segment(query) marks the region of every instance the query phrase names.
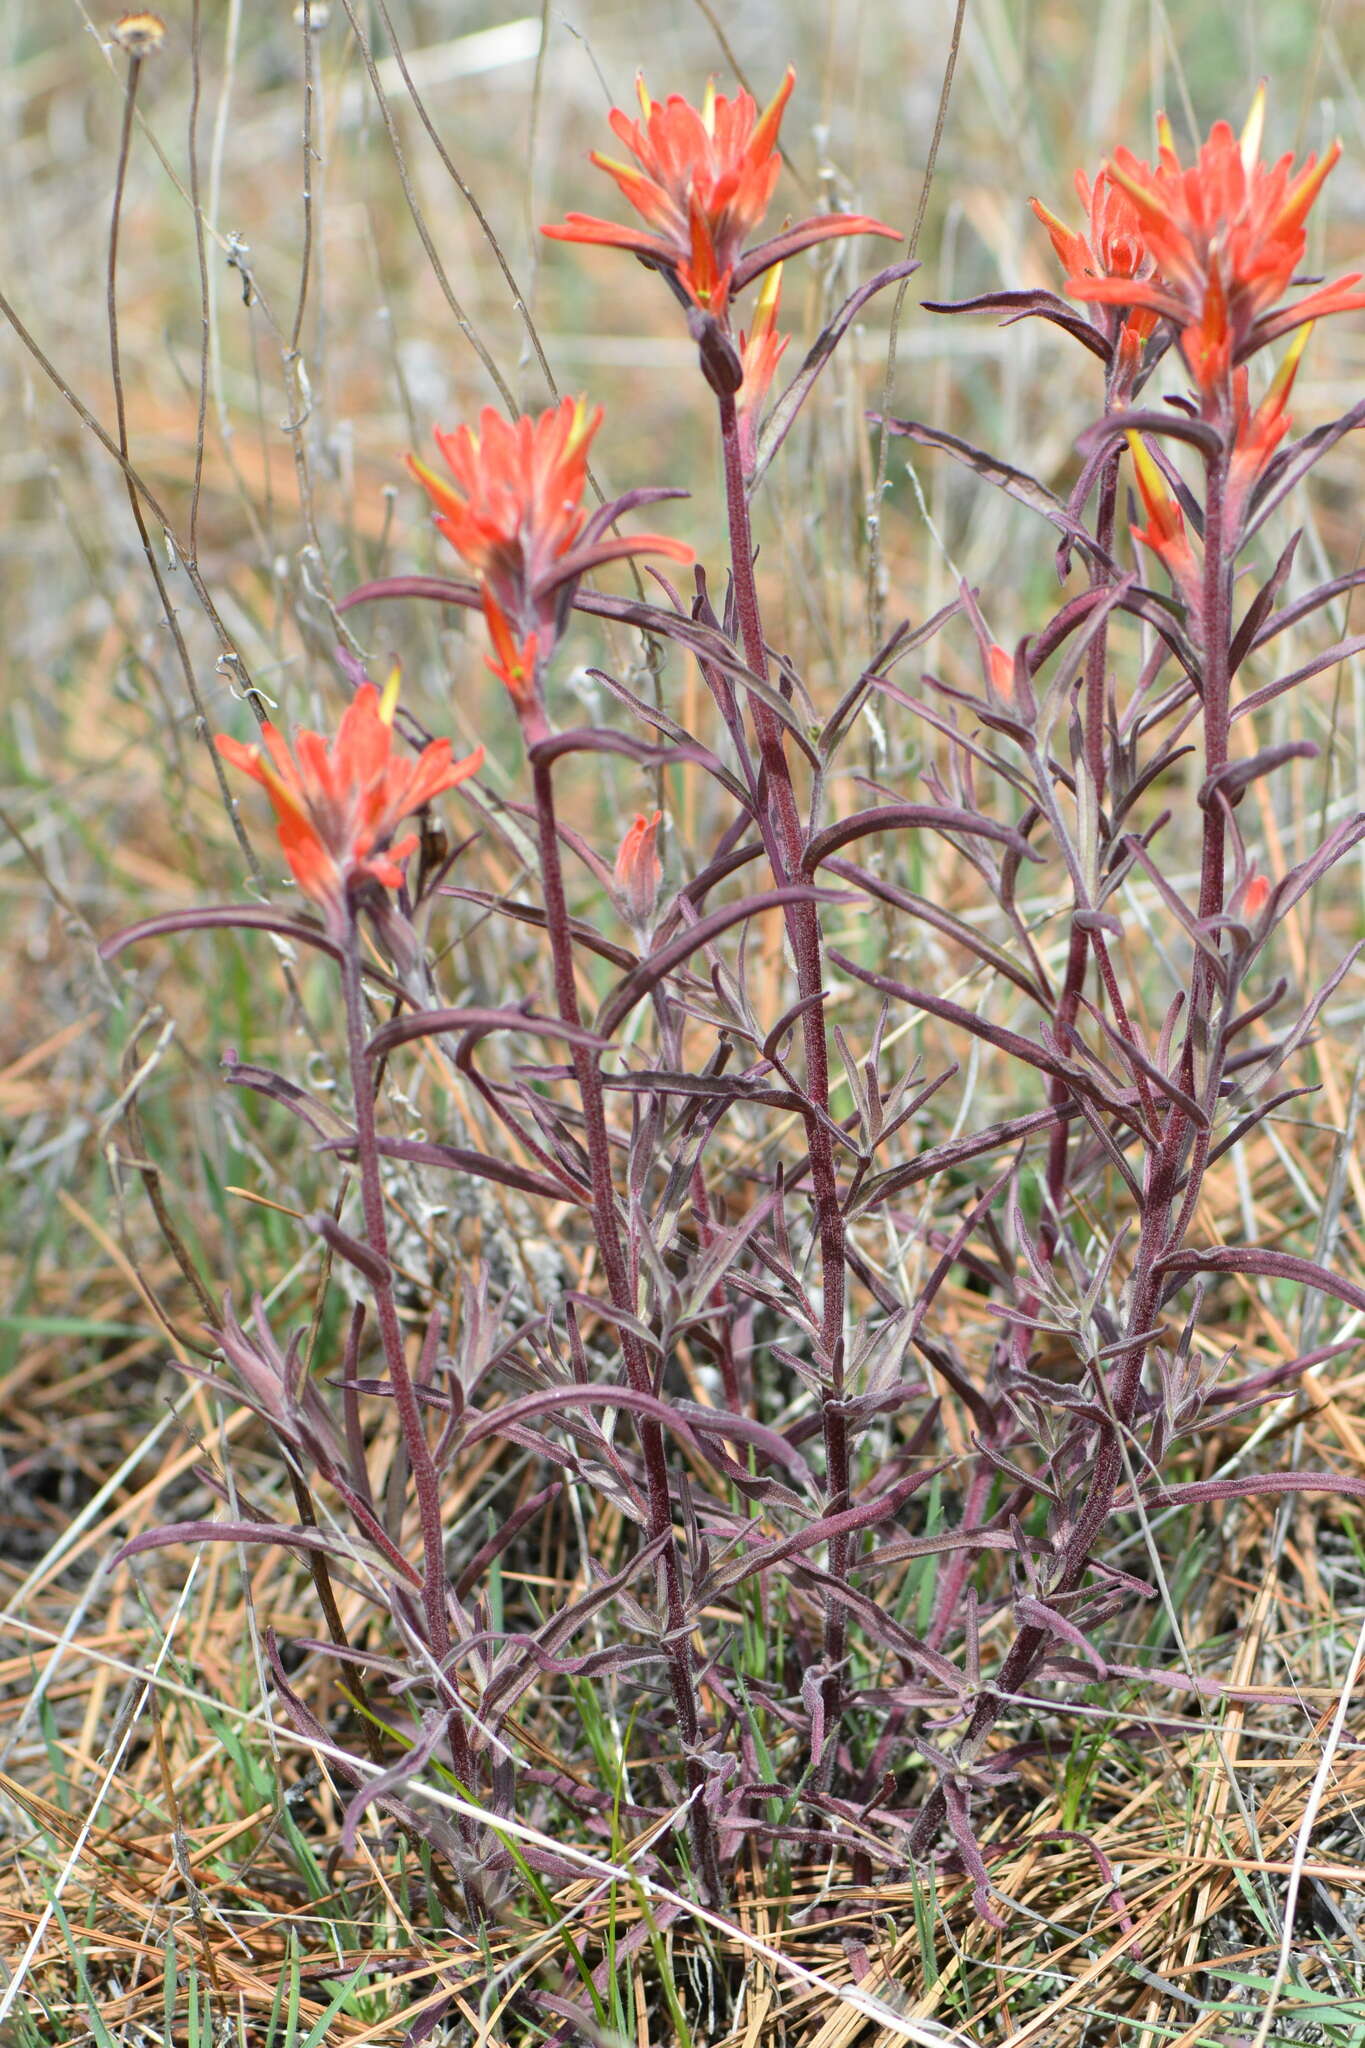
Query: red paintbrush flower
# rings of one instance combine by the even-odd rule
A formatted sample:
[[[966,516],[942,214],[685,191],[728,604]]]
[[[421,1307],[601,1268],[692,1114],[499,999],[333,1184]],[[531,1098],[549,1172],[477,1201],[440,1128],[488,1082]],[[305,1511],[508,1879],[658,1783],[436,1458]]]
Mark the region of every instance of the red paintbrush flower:
[[[1258,160],[1266,97],[1263,88],[1257,95],[1240,141],[1225,121],[1216,123],[1193,165],[1182,166],[1164,116],[1158,126],[1160,148],[1155,169],[1121,148],[1106,168],[1133,206],[1155,273],[1137,281],[1073,271],[1066,286],[1074,297],[1109,304],[1141,305],[1170,320],[1177,329],[1186,362],[1201,391],[1210,399],[1227,396],[1232,371],[1257,349],[1284,333],[1326,313],[1365,308],[1365,293],[1354,290],[1360,274],[1350,274],[1287,307],[1277,304],[1296,274],[1306,249],[1305,219],[1341,151],[1335,143],[1320,162],[1311,154],[1296,172],[1291,153],[1269,167]]]
[[[434,434],[453,483],[410,455],[408,465],[433,500],[437,526],[477,577],[495,655],[488,666],[506,683],[520,714],[533,715],[539,703],[538,677],[560,633],[576,581],[605,562],[649,551],[688,563],[694,554],[685,544],[662,535],[612,536],[605,529],[633,505],[674,492],[634,492],[588,516],[581,503],[587,479],[588,448],[603,418],[600,407],[590,415],[585,400],[567,398],[545,412],[510,423],[489,407],[481,413],[477,432],[467,426]]]
[[[1071,230],[1036,198],[1029,200],[1032,210],[1048,232],[1053,248],[1069,281],[1077,276],[1108,280],[1116,285],[1112,312],[1096,316],[1109,342],[1117,348],[1119,363],[1131,373],[1137,369],[1144,345],[1156,327],[1157,315],[1148,308],[1131,303],[1118,294],[1117,284],[1151,279],[1156,267],[1143,235],[1137,211],[1124,190],[1116,183],[1107,167],[1102,167],[1092,187],[1083,172],[1075,173],[1075,186],[1088,220],[1088,234]]]
[[[321,908],[332,932],[342,935],[350,923],[352,897],[370,884],[396,889],[403,880],[401,864],[419,843],[415,833],[393,844],[393,832],[402,819],[478,771],[485,755],[482,747],[454,762],[449,739],[432,740],[415,759],[392,758],[393,720],[400,677],[396,668],[382,696],[369,682],[361,686],[344,714],[331,747],[316,731],[300,730],[293,753],[280,733],[268,722],[261,729],[262,745],[246,745],[222,733],[215,740],[221,757],[264,786],[274,809],[281,848],[300,889]]]
[[[868,217],[838,214],[809,217],[744,254],[744,244],[767,213],[781,165],[776,136],[796,77],[790,66],[775,96],[760,116],[753,98],[742,90],[733,100],[717,95],[709,84],[700,110],[676,94],[660,104],[651,100],[641,74],[636,80],[642,122],[615,108],[608,117],[614,131],[636,159],[635,166],[592,152],[591,161],[609,173],[647,224],[649,232],[572,212],[562,224],[542,228],[550,238],[614,246],[630,250],[674,281],[682,296],[704,312],[723,319],[730,298],[764,271],[803,248],[832,237],[873,232],[899,240],[898,232]]]

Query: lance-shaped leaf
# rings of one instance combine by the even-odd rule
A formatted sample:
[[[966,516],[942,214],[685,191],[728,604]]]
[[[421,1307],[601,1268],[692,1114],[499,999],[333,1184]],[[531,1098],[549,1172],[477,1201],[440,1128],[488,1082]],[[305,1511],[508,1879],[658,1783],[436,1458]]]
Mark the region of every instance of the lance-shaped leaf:
[[[1180,440],[1196,448],[1207,457],[1216,458],[1222,453],[1224,444],[1222,434],[1209,423],[1181,412],[1146,409],[1128,409],[1109,413],[1077,437],[1077,449],[1084,453],[1114,444],[1131,432]]]
[[[909,277],[921,265],[911,258],[889,266],[863,283],[848,297],[812,345],[797,372],[771,410],[760,434],[755,464],[747,486],[753,493],[791,428],[823,368],[854,319],[868,301],[887,286]]]
[[[375,1059],[399,1046],[424,1037],[472,1032],[481,1036],[500,1030],[519,1031],[542,1037],[558,1038],[590,1050],[604,1051],[609,1041],[580,1026],[515,1008],[457,1008],[419,1011],[386,1024],[370,1039],[367,1051]]]
[[[1080,1113],[1079,1105],[1074,1101],[1044,1108],[921,1152],[915,1159],[891,1169],[867,1183],[849,1210],[853,1216],[936,1174],[956,1170],[993,1151],[1009,1146]]]
[[[1229,674],[1234,676],[1248,653],[1256,646],[1270,616],[1274,602],[1289,575],[1302,535],[1300,530],[1292,535],[1271,572],[1248,606],[1234,634],[1228,653]],[[1267,637],[1273,637],[1273,633],[1267,630]]]
[[[1365,424],[1365,401],[1360,401],[1339,418],[1314,430],[1278,453],[1267,466],[1251,495],[1252,514],[1244,528],[1244,541],[1251,538],[1283,499],[1338,440]]]
[[[1262,614],[1242,651],[1242,656],[1265,645],[1280,633],[1297,624],[1317,610],[1365,584],[1365,567],[1322,584],[1267,617]],[[1242,624],[1245,629],[1255,607],[1255,600]]]
[[[1171,1278],[1165,1293],[1167,1299],[1192,1275],[1202,1273],[1243,1275],[1249,1277],[1285,1280],[1334,1297],[1350,1307],[1365,1312],[1365,1288],[1313,1260],[1258,1246],[1230,1246],[1175,1250],[1156,1262],[1154,1270]]]
[[[343,1562],[365,1554],[364,1546],[349,1545],[321,1529],[250,1520],[194,1520],[145,1530],[120,1547],[111,1562],[115,1564],[149,1550],[189,1543],[214,1542],[272,1545],[304,1553],[322,1554]],[[374,1569],[401,1567],[403,1574],[413,1587],[421,1587],[421,1575],[404,1559],[386,1555],[381,1562],[378,1552],[370,1561]]]
[[[1316,759],[1320,751],[1314,742],[1301,740],[1287,742],[1261,750],[1250,758],[1226,762],[1203,782],[1198,792],[1199,806],[1207,810],[1223,800],[1234,807],[1248,786],[1255,780],[1270,773],[1294,759]]]
[[[832,873],[855,884],[861,890],[901,910],[950,939],[1012,983],[1043,1009],[1052,1007],[1052,999],[1003,946],[999,946],[930,899],[919,896],[854,863],[835,857],[827,857],[823,863]]]
[[[936,830],[949,837],[954,833],[991,839],[1009,847],[1020,858],[1041,864],[1043,857],[1014,828],[973,812],[951,806],[913,803],[882,806],[860,811],[838,821],[811,837],[802,856],[802,873],[812,876],[824,859],[857,838],[884,831],[922,829]]]
[[[577,1383],[524,1396],[478,1418],[469,1428],[463,1441],[470,1447],[487,1437],[499,1435],[538,1416],[576,1407],[623,1409],[646,1416],[677,1436],[705,1460],[706,1453],[700,1437],[706,1434],[748,1443],[807,1483],[811,1474],[804,1461],[778,1433],[748,1417],[725,1410],[700,1409],[696,1405],[667,1402],[645,1392],[625,1386]],[[607,1313],[607,1304],[594,1303],[598,1313]]]
[[[343,957],[343,948],[318,925],[302,922],[263,906],[216,905],[158,915],[122,929],[100,944],[99,953],[104,960],[111,960],[127,947],[148,938],[189,930],[233,928],[264,930],[288,940],[316,948],[339,962]],[[365,971],[368,977],[402,1000],[409,1000],[403,986],[385,973],[366,962]]]
[[[591,1199],[587,1187],[575,1186],[568,1178],[560,1179],[475,1150],[435,1141],[380,1137],[375,1141],[382,1156],[466,1174],[552,1200],[583,1203]],[[319,1150],[344,1154],[354,1152],[356,1141],[353,1135],[328,1140]]]
[[[1046,1634],[1066,1642],[1079,1651],[1102,1680],[1110,1674],[1105,1660],[1079,1628],[1056,1609],[1031,1595],[1020,1595],[1014,1602],[1014,1609],[1021,1625],[1040,1629]]]
[[[1254,714],[1270,702],[1318,674],[1360,653],[1365,647],[1365,635],[1357,634],[1336,643],[1293,672],[1251,692],[1233,708],[1231,715],[1234,720]]]
[[[1060,327],[1107,364],[1113,351],[1102,334],[1076,311],[1075,307],[1052,292],[1044,289],[994,291],[956,302],[922,301],[922,310],[942,314],[999,312],[1005,315],[998,325],[1006,327],[1028,317],[1042,318]]]
[[[748,897],[734,904],[722,906],[653,951],[625,976],[603,1005],[596,1021],[596,1029],[609,1040],[627,1015],[657,985],[699,949],[736,924],[774,908],[784,908],[802,902],[848,902],[848,895],[791,883]]]
[[[1182,1505],[1268,1495],[1323,1493],[1365,1500],[1365,1478],[1353,1475],[1318,1472],[1282,1472],[1236,1476],[1165,1486],[1157,1497],[1160,1505]],[[1131,1500],[1121,1497],[1116,1504],[1118,1512],[1132,1508]]]
[[[1121,1115],[1136,1128],[1141,1128],[1125,1093],[1114,1083],[1110,1092],[1101,1087],[1085,1070],[1008,1027],[994,1025],[959,1004],[864,969],[848,957],[832,949],[828,955],[831,963],[890,998],[927,1012],[982,1039],[996,1050],[1065,1082],[1073,1091],[1091,1096],[1106,1113]]]
[[[869,415],[873,424],[884,425],[891,434],[903,436],[923,446],[945,452],[1009,496],[1039,514],[1061,532],[1067,535],[1089,558],[1118,573],[1111,558],[1083,525],[1050,490],[1034,477],[947,432],[918,421]]]

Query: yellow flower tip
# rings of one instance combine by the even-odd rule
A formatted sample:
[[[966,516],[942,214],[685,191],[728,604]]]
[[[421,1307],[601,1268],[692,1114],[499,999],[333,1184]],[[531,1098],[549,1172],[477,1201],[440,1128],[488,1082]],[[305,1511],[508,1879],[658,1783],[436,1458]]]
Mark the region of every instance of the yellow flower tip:
[[[1240,138],[1240,152],[1244,170],[1249,176],[1259,159],[1264,130],[1267,101],[1267,82],[1262,79],[1253,98]]]
[[[1309,320],[1298,330],[1272,382],[1271,394],[1282,401],[1288,394],[1307,344],[1316,323]]]
[[[1125,435],[1133,461],[1140,491],[1149,509],[1170,507],[1173,503],[1160,470],[1137,431],[1129,429]]]
[[[401,666],[395,661],[391,668],[379,701],[378,711],[381,721],[387,726],[392,726],[394,719],[402,677]]]
[[[647,123],[652,111],[653,103],[646,86],[642,69],[636,73],[636,93],[642,116]]]
[[[700,115],[704,129],[709,137],[714,135],[715,121],[716,89],[714,75],[708,79],[704,94]]]
[[[1341,145],[1338,139],[1324,155],[1320,162],[1310,155],[1290,188],[1272,226],[1272,232],[1291,230],[1305,219],[1326,180],[1341,155]]]
[[[1113,159],[1108,158],[1101,167],[1101,173],[1107,175],[1112,184],[1120,188],[1138,204],[1140,210],[1149,209],[1151,204],[1148,192],[1144,186]]]
[[[577,454],[592,438],[595,433],[601,413],[590,413],[587,396],[579,396],[572,401],[572,417],[565,443],[564,453],[566,459]]]
[[[617,178],[623,178],[639,182],[642,176],[638,166],[628,164],[618,159],[609,157],[601,152],[594,150],[589,153],[589,161],[596,167]]]
[[[755,306],[754,331],[758,332],[773,326],[779,308],[783,265],[778,263],[765,273],[762,284]]]
[[[1168,116],[1164,111],[1158,113],[1156,121],[1156,131],[1159,148],[1173,152],[1175,148],[1174,132]]]

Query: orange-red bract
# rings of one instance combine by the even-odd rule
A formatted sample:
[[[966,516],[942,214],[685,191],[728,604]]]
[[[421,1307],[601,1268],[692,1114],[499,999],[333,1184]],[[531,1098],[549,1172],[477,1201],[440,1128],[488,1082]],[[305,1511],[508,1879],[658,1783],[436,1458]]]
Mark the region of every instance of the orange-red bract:
[[[484,758],[483,747],[456,762],[448,739],[433,740],[414,758],[392,757],[397,675],[382,695],[368,682],[357,691],[330,746],[316,731],[299,730],[293,752],[273,724],[263,724],[260,745],[245,745],[229,735],[217,734],[216,745],[222,758],[263,785],[274,809],[281,849],[300,889],[321,908],[332,931],[345,931],[350,920],[349,896],[367,881],[395,889],[403,879],[401,863],[417,845],[416,834],[392,844],[395,827],[406,816],[478,771]]]
[[[775,324],[780,307],[782,265],[778,265],[767,273],[757,299],[749,331],[740,335],[742,381],[736,401],[743,463],[746,473],[751,472],[756,461],[759,417],[780,360],[791,337],[779,334]]]
[[[1157,464],[1137,433],[1130,430],[1126,437],[1133,460],[1135,477],[1148,524],[1145,528],[1133,527],[1134,537],[1156,555],[1166,569],[1174,585],[1197,617],[1201,596],[1200,571],[1187,536],[1183,515]]]

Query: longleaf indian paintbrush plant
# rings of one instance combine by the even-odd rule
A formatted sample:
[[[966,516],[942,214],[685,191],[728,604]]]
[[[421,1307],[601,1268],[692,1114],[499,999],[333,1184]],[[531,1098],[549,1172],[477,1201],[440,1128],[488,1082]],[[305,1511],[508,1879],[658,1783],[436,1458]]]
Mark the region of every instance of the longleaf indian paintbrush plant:
[[[1301,290],[1309,214],[1338,155],[1262,163],[1263,99],[1239,138],[1221,121],[1187,164],[1163,120],[1154,165],[1121,148],[1077,186],[1083,225],[1033,202],[1062,270],[1061,290],[1004,290],[934,311],[1046,319],[1087,352],[1097,391],[1068,497],[923,420],[883,422],[1034,506],[1066,586],[1056,607],[1011,644],[996,638],[999,594],[963,586],[939,616],[897,629],[821,707],[770,627],[755,570],[754,505],[774,456],[855,314],[914,266],[902,261],[855,289],[776,400],[783,266],[836,239],[895,234],[868,215],[821,212],[757,241],[775,198],[790,71],[763,112],[750,96],[652,99],[610,118],[633,163],[593,154],[644,225],[573,212],[546,235],[632,254],[671,294],[695,343],[729,545],[718,580],[680,537],[629,530],[636,509],[683,495],[650,485],[589,510],[588,450],[606,422],[585,397],[435,431],[441,466],[408,458],[461,575],[390,575],[351,592],[345,611],[408,598],[476,613],[519,726],[524,794],[496,798],[534,877],[526,897],[470,879],[473,839],[411,873],[412,817],[466,801],[485,832],[498,829],[482,759],[396,723],[397,674],[380,693],[354,659],[336,736],[219,738],[222,758],[266,790],[286,867],[317,919],[266,905],[201,907],[149,919],[104,950],[179,929],[260,928],[314,949],[339,977],[344,1102],[233,1056],[227,1076],[294,1114],[347,1179],[307,1226],[357,1298],[342,1351],[320,1372],[229,1300],[209,1338],[290,1469],[300,1521],[200,1520],[149,1530],[128,1551],[205,1537],[286,1546],[310,1562],[333,1656],[364,1703],[376,1778],[355,1766],[345,1845],[369,1804],[433,1851],[433,1885],[477,1923],[532,1871],[571,1875],[543,1845],[510,1850],[497,1822],[553,1810],[595,1836],[639,1825],[642,1869],[682,1864],[710,1908],[723,1902],[748,1847],[842,1861],[860,1884],[941,1862],[1001,1921],[980,1816],[1090,1687],[1141,1687],[1128,1723],[1157,1728],[1160,1687],[1226,1694],[1227,1680],[1129,1660],[1118,1624],[1154,1592],[1124,1561],[1127,1517],[1263,1493],[1365,1494],[1358,1476],[1296,1469],[1182,1477],[1201,1438],[1290,1389],[1333,1345],[1217,1383],[1201,1316],[1220,1275],[1279,1281],[1365,1311],[1358,1282],[1283,1247],[1202,1241],[1208,1175],[1296,1091],[1278,1084],[1349,971],[1350,955],[1297,995],[1256,982],[1288,912],[1365,838],[1365,816],[1347,812],[1282,870],[1246,823],[1252,786],[1316,752],[1305,738],[1258,739],[1257,714],[1365,643],[1351,637],[1249,689],[1241,672],[1365,577],[1361,570],[1286,596],[1295,542],[1259,569],[1256,536],[1318,459],[1365,419],[1365,406],[1292,440],[1295,381],[1317,319],[1365,310],[1357,276]],[[517,1229],[576,1256],[537,1291],[484,1263],[454,1299],[394,1249],[401,1175],[496,1194]],[[569,642],[597,620],[694,661],[708,704],[695,718],[666,687],[653,705],[605,668],[616,723],[567,724],[556,674]],[[619,1802],[528,1734],[530,1702],[557,1717],[587,1688],[633,1700],[649,1745],[625,1759]],[[1012,1113],[935,1137],[929,1107],[960,1075],[903,1054],[912,1027],[1007,1076]],[[474,961],[433,951],[454,912],[544,945],[541,1000]],[[851,781],[841,752],[869,706],[924,745],[921,789]],[[456,1477],[494,1440],[518,1458],[504,1510],[475,1542],[450,1513]],[[584,1554],[560,1605],[505,1586],[502,1565],[572,1528]],[[415,1049],[453,1125],[399,1130],[385,1085]],[[454,1781],[488,1824],[437,1825],[410,1791],[423,1772]],[[709,784],[715,830],[681,845],[668,791]],[[326,1725],[276,1645],[278,1697],[308,1740]],[[373,1486],[367,1447],[386,1408],[403,1447],[397,1480]],[[952,887],[926,890],[902,856],[932,834],[949,852]],[[910,684],[903,667],[932,636],[957,632],[968,654]],[[650,556],[650,597],[598,587],[615,563]],[[651,809],[615,798],[621,764],[658,777]],[[756,918],[786,947],[775,976],[754,970]],[[1161,940],[1137,968],[1132,904],[1140,899]],[[1019,891],[1028,873],[1052,907],[1047,943]],[[954,977],[902,978],[906,956],[955,962]],[[475,660],[451,680],[463,705],[486,683]],[[1115,1871],[1098,1858],[1113,1914],[1126,1917]],[[949,1313],[965,1272],[976,1320]],[[582,830],[565,791],[597,797]]]

